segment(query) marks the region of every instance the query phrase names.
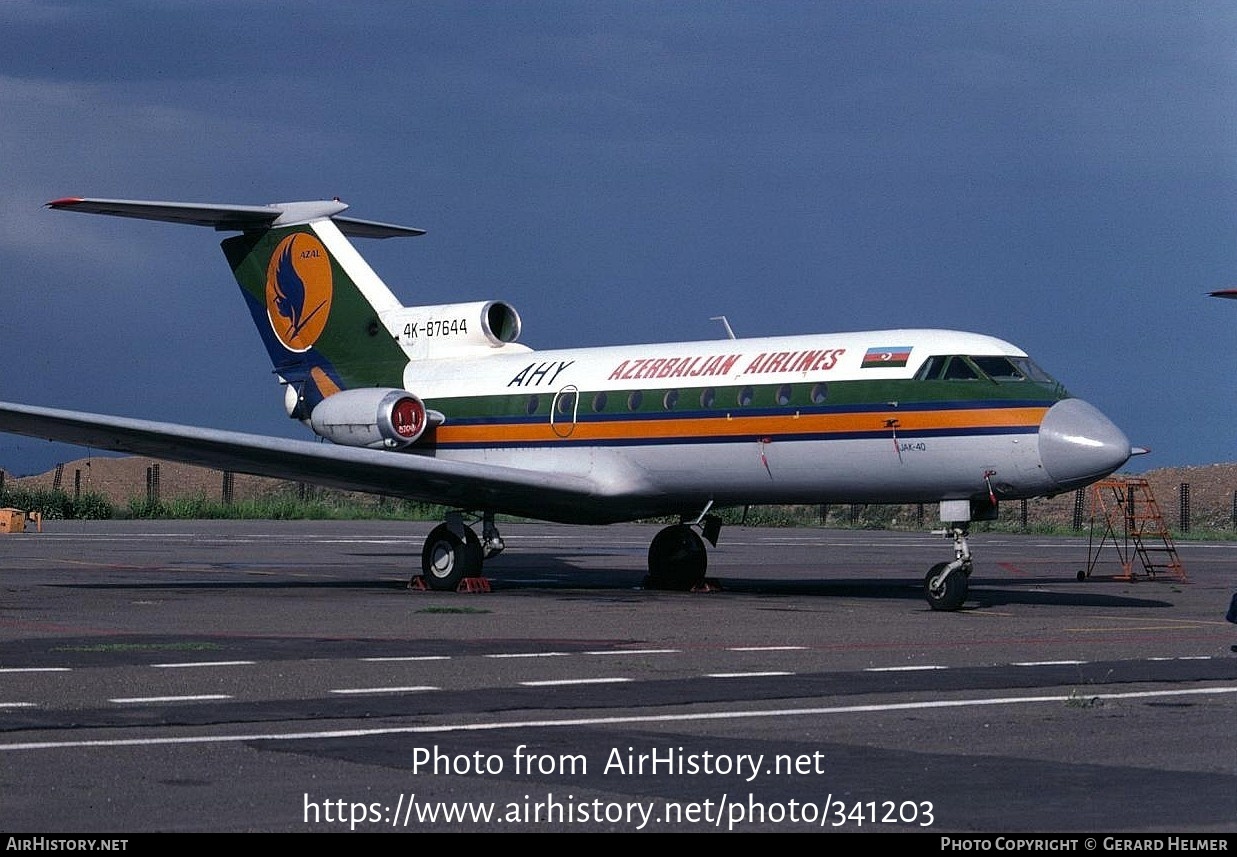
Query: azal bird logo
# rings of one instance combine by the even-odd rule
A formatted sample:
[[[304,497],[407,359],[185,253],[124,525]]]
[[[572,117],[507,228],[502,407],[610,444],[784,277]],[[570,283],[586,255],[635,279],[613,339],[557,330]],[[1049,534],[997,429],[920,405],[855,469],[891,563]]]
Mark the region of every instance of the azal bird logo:
[[[285,347],[294,352],[304,352],[313,346],[324,329],[329,315],[333,291],[331,266],[326,248],[313,234],[297,233],[284,238],[278,245],[269,262],[266,280],[266,304],[268,317],[275,335]]]

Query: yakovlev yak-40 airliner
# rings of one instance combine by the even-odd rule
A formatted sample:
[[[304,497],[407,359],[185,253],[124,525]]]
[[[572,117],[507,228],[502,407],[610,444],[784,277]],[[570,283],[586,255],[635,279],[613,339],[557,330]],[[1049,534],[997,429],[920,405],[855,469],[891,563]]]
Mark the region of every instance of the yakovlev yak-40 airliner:
[[[657,533],[649,550],[649,587],[687,589],[704,582],[707,540],[717,545],[721,507],[791,503],[936,503],[954,543],[954,560],[934,565],[925,580],[925,596],[933,609],[958,609],[965,600],[972,566],[967,523],[994,516],[998,500],[1030,498],[1072,490],[1112,473],[1134,453],[1126,436],[1096,408],[1069,395],[1019,348],[990,336],[943,330],[896,330],[538,351],[518,343],[522,319],[502,300],[405,308],[347,239],[422,235],[423,230],[345,217],[342,202],[323,201],[254,206],[69,198],[48,203],[53,209],[191,224],[239,233],[221,245],[274,365],[288,413],[329,444],[69,411],[0,403],[0,431],[436,503],[454,510],[429,534],[422,553],[423,577],[433,589],[454,589],[504,546],[493,518],[497,512],[563,523],[609,523],[662,515],[681,519]]]

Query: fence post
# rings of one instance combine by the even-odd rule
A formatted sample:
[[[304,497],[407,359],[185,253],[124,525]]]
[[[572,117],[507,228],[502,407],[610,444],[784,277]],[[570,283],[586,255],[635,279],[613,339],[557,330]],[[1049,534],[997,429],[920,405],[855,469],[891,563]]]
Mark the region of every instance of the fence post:
[[[1179,524],[1181,532],[1186,533],[1190,532],[1190,484],[1183,481],[1180,485],[1179,495],[1180,505],[1180,520]]]
[[[221,499],[224,506],[229,506],[232,504],[234,495],[234,472],[224,470],[222,477]]]
[[[1076,490],[1072,522],[1072,527],[1074,531],[1082,531],[1082,523],[1085,497],[1084,490],[1080,488]]]
[[[80,500],[81,492],[81,469],[75,469],[74,484],[74,500],[76,501]]]
[[[62,485],[64,465],[63,463],[57,463],[53,481],[53,491],[59,491]]]

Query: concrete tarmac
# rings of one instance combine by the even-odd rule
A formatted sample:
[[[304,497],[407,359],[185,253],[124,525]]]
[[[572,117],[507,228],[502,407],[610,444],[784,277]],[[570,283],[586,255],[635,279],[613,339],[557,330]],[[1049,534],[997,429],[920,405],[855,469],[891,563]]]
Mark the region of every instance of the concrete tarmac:
[[[926,534],[831,530],[726,528],[709,564],[723,591],[698,596],[641,589],[652,525],[585,528],[506,524],[507,551],[487,564],[491,594],[424,593],[406,589],[431,524],[360,522],[48,522],[44,533],[0,537],[0,820],[8,832],[519,830],[764,830],[1233,833],[1237,827],[1237,628],[1223,620],[1237,577],[1237,542],[1180,544],[1189,580],[1114,580],[1116,554],[1108,552],[1090,581],[1074,579],[1087,560],[1087,540],[994,534],[973,536],[976,567],[966,608],[954,614],[929,611],[920,591],[927,567],[952,556],[949,541]]]

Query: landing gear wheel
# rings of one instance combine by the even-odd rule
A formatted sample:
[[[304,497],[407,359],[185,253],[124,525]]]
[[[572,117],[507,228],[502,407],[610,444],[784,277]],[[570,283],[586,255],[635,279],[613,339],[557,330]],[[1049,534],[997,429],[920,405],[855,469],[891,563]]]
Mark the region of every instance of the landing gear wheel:
[[[432,530],[426,540],[422,554],[422,569],[425,581],[431,589],[439,591],[454,591],[464,578],[481,576],[483,553],[479,539],[471,529],[465,527],[462,540],[447,524],[440,524]]]
[[[934,586],[934,581],[950,564],[942,562],[932,567],[925,577],[924,586],[925,597],[931,609],[939,611],[954,611],[959,609],[966,600],[968,588],[968,575],[961,570],[952,572]]]
[[[704,582],[707,563],[707,553],[702,538],[688,525],[682,524],[664,528],[655,537],[650,546],[648,560],[649,573],[646,583],[647,588],[664,590],[687,591]]]

